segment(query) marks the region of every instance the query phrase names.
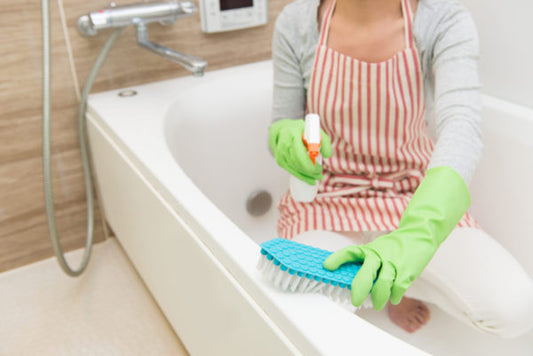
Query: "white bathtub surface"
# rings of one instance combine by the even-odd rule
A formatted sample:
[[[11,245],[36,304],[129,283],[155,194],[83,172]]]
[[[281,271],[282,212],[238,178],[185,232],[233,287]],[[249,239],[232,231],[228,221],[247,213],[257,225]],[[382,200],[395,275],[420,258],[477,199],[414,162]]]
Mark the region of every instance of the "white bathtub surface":
[[[294,349],[305,354],[319,354],[338,355],[354,350],[376,354],[388,353],[414,355],[425,353],[400,339],[404,339],[434,354],[449,355],[465,349],[470,354],[495,355],[517,345],[513,350],[533,350],[533,343],[527,340],[503,342],[488,336],[478,345],[479,339],[467,335],[476,332],[460,325],[448,324],[463,330],[460,335],[447,332],[451,339],[445,344],[430,341],[440,337],[437,324],[417,340],[400,333],[395,337],[363,319],[348,312],[325,297],[318,295],[295,295],[278,291],[262,281],[255,268],[259,251],[258,242],[275,236],[276,201],[287,186],[287,176],[277,167],[268,152],[266,134],[270,115],[271,93],[271,62],[264,62],[208,73],[202,78],[182,78],[130,88],[139,92],[135,97],[117,97],[119,90],[92,95],[89,102],[89,118],[94,130],[109,139],[114,147],[142,177],[169,209],[187,224],[199,244],[224,268],[228,278],[232,278],[272,326]],[[275,201],[273,209],[265,216],[258,218],[249,217],[244,209],[246,197],[256,189],[265,189],[271,192]],[[531,131],[533,118],[526,115],[527,129]],[[516,183],[533,176],[533,171],[528,171],[528,176],[517,178]],[[520,226],[513,231],[528,232],[529,227]],[[368,319],[383,327],[372,315]],[[511,247],[520,253],[520,248],[511,243]],[[525,143],[518,140],[517,150]],[[510,213],[506,219],[516,219]],[[521,258],[526,259],[528,254],[522,253]],[[533,264],[528,271],[533,275]],[[533,248],[531,238],[528,245]],[[496,115],[493,120],[502,119]]]

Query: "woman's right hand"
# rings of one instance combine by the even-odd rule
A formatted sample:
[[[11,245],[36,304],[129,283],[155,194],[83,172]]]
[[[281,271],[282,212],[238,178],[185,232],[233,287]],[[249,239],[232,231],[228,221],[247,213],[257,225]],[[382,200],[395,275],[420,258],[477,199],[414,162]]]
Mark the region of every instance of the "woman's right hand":
[[[269,129],[269,145],[276,160],[277,164],[299,179],[313,186],[316,180],[322,180],[322,166],[319,164],[314,165],[310,158],[302,139],[302,136],[304,132],[305,124],[304,120],[287,119],[283,119],[272,124]],[[321,142],[320,153],[325,158],[331,157],[332,152],[330,139],[321,129]]]

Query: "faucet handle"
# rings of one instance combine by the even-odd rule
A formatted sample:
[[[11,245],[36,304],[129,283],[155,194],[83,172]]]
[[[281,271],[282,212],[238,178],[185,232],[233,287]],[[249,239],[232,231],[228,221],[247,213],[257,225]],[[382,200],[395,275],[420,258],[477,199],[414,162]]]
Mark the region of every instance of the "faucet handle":
[[[97,30],[93,27],[89,17],[88,15],[83,15],[78,18],[77,23],[77,29],[79,34],[85,37],[94,36],[97,34]]]
[[[196,4],[190,1],[182,1],[184,2],[179,2],[179,4],[183,12],[186,14],[192,15],[198,11]]]
[[[198,11],[197,7],[193,2],[189,1],[173,1],[173,3],[177,5],[176,16],[172,19],[164,19],[158,22],[162,25],[170,25],[174,23],[178,18],[188,17],[193,15],[194,14]]]

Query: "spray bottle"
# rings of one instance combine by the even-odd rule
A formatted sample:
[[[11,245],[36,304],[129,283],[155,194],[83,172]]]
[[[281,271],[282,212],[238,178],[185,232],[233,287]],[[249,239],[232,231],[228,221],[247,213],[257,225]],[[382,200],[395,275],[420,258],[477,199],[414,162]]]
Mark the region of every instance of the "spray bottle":
[[[316,114],[307,114],[305,118],[305,126],[302,140],[307,149],[310,158],[314,165],[323,163],[320,154],[321,133],[320,126],[320,117]],[[313,186],[291,175],[289,186],[291,195],[295,201],[302,202],[310,202],[314,200],[318,190],[318,182],[317,180]]]

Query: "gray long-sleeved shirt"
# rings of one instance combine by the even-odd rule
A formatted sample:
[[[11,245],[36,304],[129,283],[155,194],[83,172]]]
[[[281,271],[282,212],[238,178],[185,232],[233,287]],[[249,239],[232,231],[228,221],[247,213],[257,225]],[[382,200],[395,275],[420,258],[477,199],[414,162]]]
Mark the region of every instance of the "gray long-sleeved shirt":
[[[429,133],[436,144],[428,167],[447,166],[456,170],[468,185],[473,174],[482,150],[480,127],[481,116],[480,85],[477,66],[478,56],[478,39],[476,27],[467,9],[457,0],[419,0],[413,24],[413,35],[420,58],[424,81],[424,92],[426,104],[426,117]],[[273,40],[274,82],[273,115],[274,121],[284,118],[300,119],[304,117],[306,97],[319,38],[319,27],[317,16],[319,0],[297,0],[285,7],[277,18]]]

